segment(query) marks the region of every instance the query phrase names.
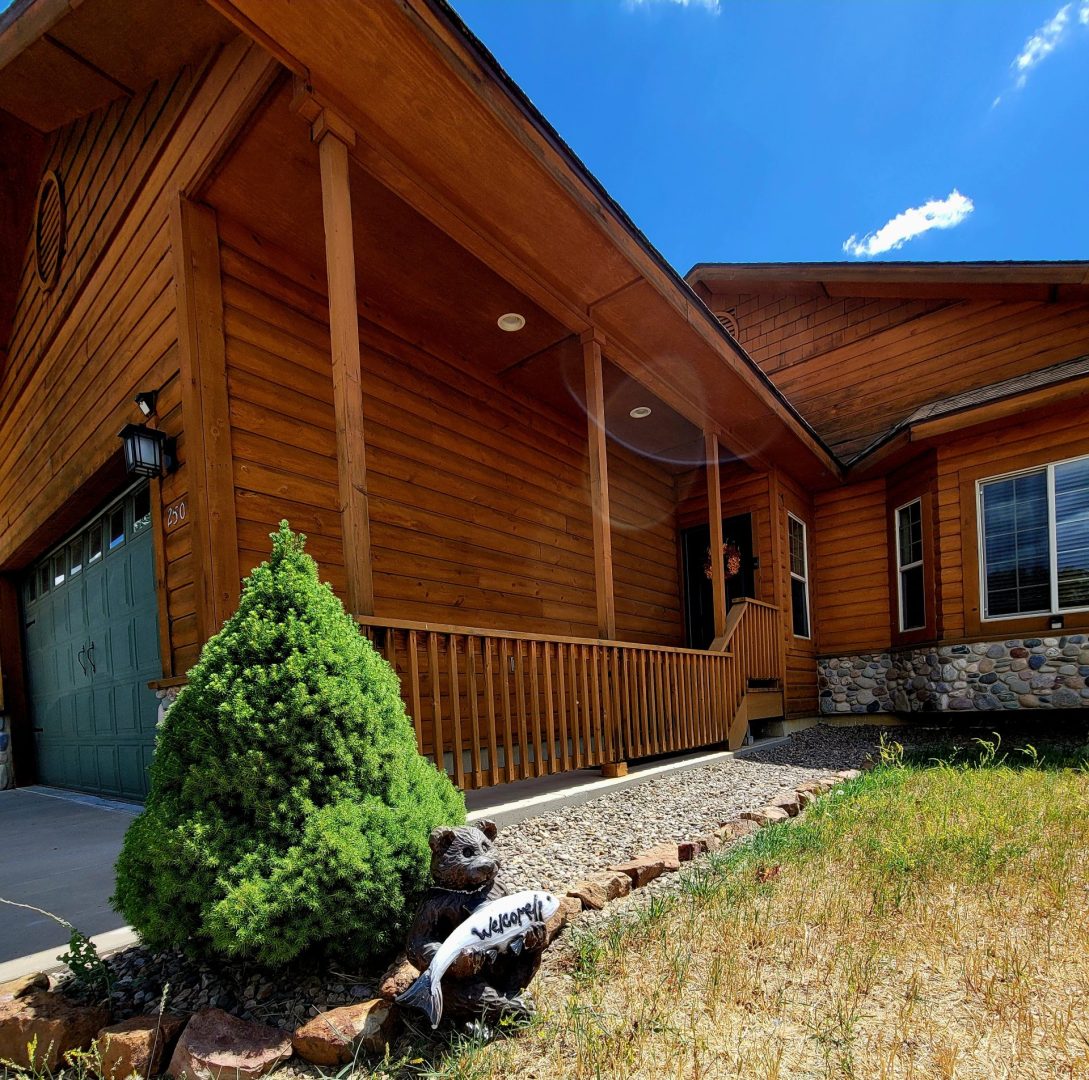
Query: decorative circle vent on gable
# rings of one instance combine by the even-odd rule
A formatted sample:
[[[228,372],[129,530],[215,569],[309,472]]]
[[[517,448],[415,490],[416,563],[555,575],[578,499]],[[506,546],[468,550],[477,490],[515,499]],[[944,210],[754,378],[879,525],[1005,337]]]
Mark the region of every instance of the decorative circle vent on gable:
[[[49,291],[57,284],[65,251],[66,233],[66,208],[60,179],[53,170],[44,176],[38,193],[34,222],[35,259],[37,276],[42,289]]]
[[[735,315],[732,310],[716,313],[716,318],[725,329],[737,340],[738,338],[738,323]]]

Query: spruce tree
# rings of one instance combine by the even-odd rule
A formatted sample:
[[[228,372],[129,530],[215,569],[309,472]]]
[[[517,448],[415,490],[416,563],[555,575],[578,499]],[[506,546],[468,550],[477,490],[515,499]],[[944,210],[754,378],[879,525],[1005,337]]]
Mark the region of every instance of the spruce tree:
[[[321,953],[344,963],[361,963],[399,945],[429,868],[428,836],[433,826],[464,822],[464,798],[442,773],[419,754],[394,671],[363,636],[304,550],[304,540],[282,522],[269,557],[244,583],[239,609],[206,645],[159,731],[146,807],[127,832],[117,866],[115,905],[150,947],[180,947],[195,955],[245,958],[269,966],[281,966],[303,955]]]

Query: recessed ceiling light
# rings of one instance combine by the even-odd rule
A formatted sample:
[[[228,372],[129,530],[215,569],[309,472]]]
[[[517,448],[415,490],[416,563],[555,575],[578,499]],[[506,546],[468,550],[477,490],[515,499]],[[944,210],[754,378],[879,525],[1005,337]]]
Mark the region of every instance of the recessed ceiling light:
[[[526,323],[525,317],[521,314],[512,312],[501,315],[496,322],[499,328],[508,332],[514,332],[519,331],[525,327]]]
[[[652,409],[646,406],[639,406],[630,410],[630,417],[637,419],[641,419],[651,415]]]

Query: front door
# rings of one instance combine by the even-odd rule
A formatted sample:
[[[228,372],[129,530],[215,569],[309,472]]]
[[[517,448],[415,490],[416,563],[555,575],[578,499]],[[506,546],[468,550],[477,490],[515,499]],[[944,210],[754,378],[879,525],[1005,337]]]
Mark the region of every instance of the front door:
[[[146,484],[110,506],[33,568],[23,582],[23,607],[30,702],[40,783],[135,799],[147,794],[147,769],[153,752],[158,702],[146,683],[161,676],[149,490]]]
[[[706,649],[714,638],[713,590],[709,575],[710,541],[710,525],[698,525],[683,531],[681,535],[685,594],[686,634],[688,647]],[[741,552],[740,569],[736,575],[726,578],[727,608],[738,598],[754,596],[754,571],[752,523],[750,514],[743,514],[723,519],[723,538],[726,545],[735,545]]]

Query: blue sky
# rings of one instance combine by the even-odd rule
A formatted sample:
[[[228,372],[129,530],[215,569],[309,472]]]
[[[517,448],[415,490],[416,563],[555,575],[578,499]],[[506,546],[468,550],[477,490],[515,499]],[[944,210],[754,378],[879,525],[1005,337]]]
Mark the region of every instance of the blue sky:
[[[852,259],[1089,259],[1089,1],[921,0],[453,0],[458,12],[666,257],[683,273],[696,261],[787,261]]]

